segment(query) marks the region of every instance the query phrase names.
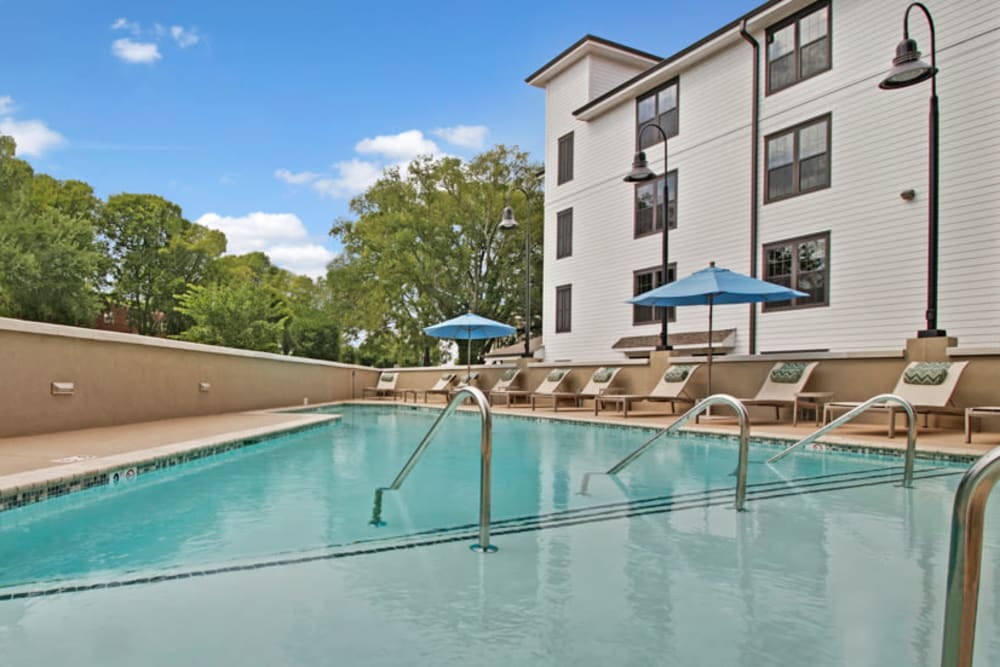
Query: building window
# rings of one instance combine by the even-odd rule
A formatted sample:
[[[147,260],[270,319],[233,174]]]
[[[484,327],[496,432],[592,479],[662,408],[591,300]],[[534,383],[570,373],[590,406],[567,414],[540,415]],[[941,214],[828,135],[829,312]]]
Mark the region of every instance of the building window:
[[[661,177],[653,181],[637,184],[635,188],[635,195],[634,234],[636,238],[661,231],[663,227],[664,211],[663,202],[667,200],[667,214],[669,222],[669,229],[675,229],[677,225],[677,170],[667,173],[668,186],[665,198],[664,187],[665,180]]]
[[[564,285],[556,288],[556,320],[555,333],[571,332],[572,285]]]
[[[572,256],[573,215],[573,209],[570,208],[557,213],[557,230],[556,259]]]
[[[557,184],[562,184],[573,180],[574,174],[573,164],[574,158],[574,133],[571,132],[559,138],[558,143],[558,155]]]
[[[829,114],[820,118],[811,120],[792,128],[768,136],[765,141],[767,170],[766,175],[766,203],[829,187],[830,183],[830,138],[831,118]]]
[[[763,303],[764,312],[778,310],[829,305],[829,231],[820,234],[767,244],[763,246],[765,274],[764,278],[769,282],[793,288],[810,295],[786,301]]]
[[[767,94],[776,92],[831,68],[831,45],[830,41],[831,23],[829,1],[812,5],[774,26],[766,31],[767,57]]]
[[[674,80],[652,92],[637,99],[636,105],[637,123],[637,143],[640,150],[659,143],[664,139],[661,133],[655,130],[643,131],[644,126],[655,123],[659,125],[667,136],[671,137],[678,134],[678,81]]]
[[[633,275],[633,296],[647,292],[663,284],[662,277],[662,266],[635,271]],[[633,325],[640,325],[662,321],[663,312],[667,310],[668,321],[674,321],[676,317],[676,311],[674,307],[665,308],[633,305]],[[676,281],[676,263],[669,263],[668,268],[668,282]]]

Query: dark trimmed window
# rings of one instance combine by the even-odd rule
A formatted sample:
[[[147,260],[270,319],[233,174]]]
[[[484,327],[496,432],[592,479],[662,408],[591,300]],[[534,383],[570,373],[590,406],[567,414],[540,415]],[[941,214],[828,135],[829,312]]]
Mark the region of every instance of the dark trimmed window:
[[[767,167],[765,178],[765,203],[770,202],[825,188],[830,187],[830,155],[831,115],[823,116],[767,136],[765,140],[765,160]]]
[[[562,184],[573,180],[574,176],[574,133],[571,132],[558,138],[558,153],[557,184]]]
[[[569,208],[557,213],[557,230],[556,259],[572,256],[573,213],[573,209]]]
[[[767,93],[771,94],[825,71],[831,69],[831,22],[829,0],[810,6],[766,30],[767,60]]]
[[[563,285],[556,288],[556,314],[555,333],[571,332],[572,285]]]
[[[633,276],[633,297],[656,288],[663,284],[662,277],[662,266],[634,271]],[[676,309],[672,307],[665,308],[633,305],[633,324],[637,325],[661,322],[665,310],[667,311],[668,321],[676,321]],[[669,263],[668,268],[668,282],[676,281],[676,263]]]
[[[828,232],[763,245],[765,280],[805,292],[810,295],[786,301],[763,303],[763,312],[807,307],[824,306],[829,305],[829,266],[830,236]]]
[[[659,131],[655,130],[642,131],[645,126],[654,123],[658,124],[669,138],[678,134],[678,82],[676,79],[647,94],[636,100],[637,144],[641,150],[659,143],[663,141],[663,137]]]
[[[635,186],[634,227],[634,237],[636,238],[661,231],[663,227],[664,211],[664,201],[667,200],[667,214],[669,222],[669,229],[675,229],[677,225],[677,169],[668,173],[669,188],[664,193],[665,185],[664,178],[660,177],[654,181],[639,183]]]

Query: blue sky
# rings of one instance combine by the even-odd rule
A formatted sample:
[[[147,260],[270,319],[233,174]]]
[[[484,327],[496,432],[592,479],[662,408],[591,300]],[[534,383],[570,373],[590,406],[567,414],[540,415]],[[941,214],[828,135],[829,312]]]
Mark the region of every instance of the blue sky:
[[[524,78],[585,34],[593,34],[662,56],[674,53],[760,4],[759,0],[672,1],[619,3],[609,2],[300,2],[55,2],[48,0],[0,0],[5,29],[0,45],[0,132],[16,136],[20,155],[41,172],[88,181],[102,198],[120,192],[156,193],[181,205],[187,218],[227,232],[230,252],[266,251],[278,265],[316,277],[339,248],[328,234],[333,219],[349,215],[348,202],[387,167],[426,153],[470,156],[497,143],[520,146],[541,162],[544,142],[544,92],[524,84]]]

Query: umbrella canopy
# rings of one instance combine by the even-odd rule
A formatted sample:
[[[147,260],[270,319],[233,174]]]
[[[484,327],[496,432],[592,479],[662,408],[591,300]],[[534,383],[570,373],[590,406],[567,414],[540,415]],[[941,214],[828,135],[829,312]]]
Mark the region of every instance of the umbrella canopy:
[[[717,267],[713,261],[709,266],[682,279],[668,283],[632,298],[628,302],[636,305],[662,307],[688,305],[709,305],[708,390],[711,395],[712,345],[712,323],[714,304],[738,304],[781,301],[810,295],[803,292]]]
[[[512,335],[517,331],[514,327],[469,312],[465,314],[425,328],[424,333],[434,337],[467,340],[467,377],[471,371],[471,339],[484,339]]]

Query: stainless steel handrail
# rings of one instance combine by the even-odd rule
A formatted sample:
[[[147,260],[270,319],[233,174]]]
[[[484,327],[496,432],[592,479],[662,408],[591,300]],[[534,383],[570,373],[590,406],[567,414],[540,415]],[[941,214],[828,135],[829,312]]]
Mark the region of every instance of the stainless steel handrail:
[[[1000,477],[1000,446],[978,459],[964,475],[957,488],[953,506],[941,666],[946,667],[971,667],[973,654],[983,542],[983,522],[987,500],[992,489]]]
[[[740,440],[738,465],[735,473],[737,477],[736,497],[734,506],[737,511],[741,511],[745,503],[746,492],[749,443],[749,414],[743,403],[738,399],[726,394],[716,394],[705,398],[685,413],[672,424],[661,430],[616,464],[605,473],[585,473],[579,494],[587,495],[590,477],[595,474],[615,475],[644,453],[656,440],[665,435],[678,430],[713,405],[720,404],[728,405],[736,411],[740,426]]]
[[[912,487],[916,446],[917,419],[914,407],[905,399],[895,394],[881,394],[862,403],[837,419],[832,421],[805,438],[795,443],[776,455],[767,460],[768,464],[775,463],[788,455],[795,449],[813,442],[823,435],[855,418],[877,404],[883,404],[889,402],[895,402],[902,406],[908,417],[907,446],[904,457],[904,469],[902,486],[907,488]]]
[[[488,399],[479,388],[468,386],[457,389],[447,407],[440,414],[398,474],[390,486],[376,488],[372,516],[369,523],[378,526],[385,525],[381,518],[382,496],[385,491],[397,490],[402,484],[432,440],[444,420],[455,411],[466,398],[473,398],[481,414],[481,443],[479,533],[479,542],[470,546],[471,549],[485,553],[493,553],[498,549],[490,543],[491,486],[492,429],[492,415]]]

